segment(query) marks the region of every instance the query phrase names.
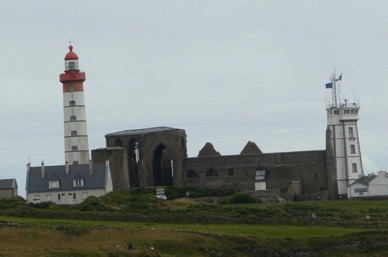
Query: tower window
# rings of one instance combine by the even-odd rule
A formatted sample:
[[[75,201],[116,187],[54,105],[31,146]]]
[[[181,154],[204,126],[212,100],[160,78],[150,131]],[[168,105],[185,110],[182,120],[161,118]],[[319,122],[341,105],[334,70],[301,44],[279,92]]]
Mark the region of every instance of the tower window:
[[[355,149],[355,145],[353,144],[351,145],[350,146],[350,150],[351,154],[355,154],[356,153]]]
[[[74,86],[72,84],[69,88],[69,89],[72,93],[74,90]]]
[[[350,127],[348,128],[349,138],[354,138],[353,129],[353,127]]]
[[[339,111],[337,110],[335,110],[333,111],[334,115],[338,115],[339,113]]]
[[[70,121],[76,121],[76,115],[75,117],[74,115],[70,117]]]
[[[69,106],[74,107],[75,105],[75,101],[70,101],[69,104]]]
[[[72,146],[72,151],[78,151],[78,146]]]
[[[71,131],[71,136],[77,136],[77,131],[73,130],[75,131]]]
[[[352,163],[352,171],[353,173],[357,173],[357,164],[356,163]]]

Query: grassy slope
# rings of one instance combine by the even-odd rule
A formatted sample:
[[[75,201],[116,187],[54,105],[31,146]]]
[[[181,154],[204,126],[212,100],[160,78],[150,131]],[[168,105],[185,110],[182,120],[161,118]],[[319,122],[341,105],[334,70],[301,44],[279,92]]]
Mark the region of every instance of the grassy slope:
[[[86,217],[89,212],[85,212],[80,216],[69,214],[80,212],[65,206],[63,211],[68,212],[71,219],[47,218],[25,218],[30,214],[36,214],[33,209],[22,207],[23,217],[7,216],[0,216],[0,256],[150,256],[269,256],[372,256],[376,257],[388,256],[388,201],[366,201],[306,202],[275,204],[213,205],[202,205],[198,201],[181,199],[174,201],[154,201],[146,207],[145,218],[149,212],[156,216],[171,215],[183,215],[190,220],[198,215],[203,217],[220,216],[227,218],[229,224],[202,222],[156,222],[152,219],[143,221],[77,220],[73,217]],[[135,211],[133,204],[130,209],[124,209],[110,201],[109,204],[119,214]],[[61,211],[61,206],[50,206],[38,213]],[[130,253],[123,248],[128,240],[135,246]],[[316,214],[316,219],[311,218],[312,213]],[[93,207],[102,207],[94,202]],[[120,249],[114,248],[117,244],[121,245]],[[240,223],[246,220],[253,223]],[[236,220],[239,224],[230,222]],[[365,219],[370,216],[370,220]]]

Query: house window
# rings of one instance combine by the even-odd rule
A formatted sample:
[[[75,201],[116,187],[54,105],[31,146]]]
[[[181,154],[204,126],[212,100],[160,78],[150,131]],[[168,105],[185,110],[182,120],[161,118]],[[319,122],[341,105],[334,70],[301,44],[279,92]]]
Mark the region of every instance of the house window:
[[[75,101],[70,101],[69,104],[70,107],[74,107],[75,105]]]
[[[58,196],[58,200],[60,203],[61,199],[61,194],[56,195]]]
[[[355,145],[353,144],[351,145],[350,146],[350,150],[351,154],[355,154],[356,153],[355,149]]]
[[[76,200],[76,193],[73,194],[73,199]]]
[[[88,193],[87,192],[83,192],[82,195],[82,199],[84,200],[88,197]]]
[[[78,151],[78,146],[72,146],[72,151]]]
[[[84,179],[74,179],[73,182],[73,186],[76,187],[80,187],[84,186]]]
[[[353,129],[353,127],[350,127],[348,128],[349,138],[354,138]]]
[[[51,201],[51,194],[47,194],[46,197],[46,201]]]
[[[33,200],[35,203],[39,203],[40,201],[40,195],[35,195]]]
[[[77,136],[77,131],[73,130],[72,132],[71,130],[71,136]]]
[[[74,115],[70,117],[70,121],[76,121],[76,115],[75,117]]]
[[[50,190],[52,188],[59,188],[59,181],[57,180],[55,181],[49,181],[49,186]]]
[[[357,173],[357,164],[356,163],[352,163],[352,171],[353,173]]]

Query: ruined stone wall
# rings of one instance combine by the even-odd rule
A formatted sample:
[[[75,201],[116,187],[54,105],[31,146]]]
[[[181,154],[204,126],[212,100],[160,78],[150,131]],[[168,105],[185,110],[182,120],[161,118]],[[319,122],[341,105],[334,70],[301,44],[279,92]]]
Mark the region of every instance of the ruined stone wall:
[[[160,145],[161,146],[165,147],[164,157],[172,160],[174,164],[174,172],[173,183],[179,185],[183,184],[181,159],[188,157],[187,156],[186,135],[184,130],[178,129],[173,129],[165,131],[157,131],[150,133],[146,132],[142,133],[135,133],[133,129],[127,133],[106,135],[106,142],[107,146],[117,146],[118,144],[127,150],[127,160],[129,164],[129,173],[132,187],[142,187],[153,186],[155,185],[154,180],[155,176],[153,167],[154,155]],[[136,161],[131,146],[132,142],[137,142],[138,153],[137,162]],[[167,163],[166,158],[163,162]]]
[[[113,191],[122,191],[130,189],[130,185],[128,169],[126,153],[125,149],[121,147],[112,147],[110,148],[103,148],[92,150],[92,159],[93,163],[105,163],[106,160],[109,160],[109,166],[111,173],[112,179]]]
[[[255,190],[255,181],[256,171],[258,166],[271,171],[266,180],[267,189],[278,189],[282,192],[287,192],[291,181],[301,181],[301,188],[302,194],[313,194],[327,189],[328,185],[327,169],[326,150],[320,151],[311,151],[244,155],[238,155],[214,157],[208,157],[188,158],[183,160],[184,186],[200,187],[198,186],[215,188],[226,187],[234,188],[237,190]]]

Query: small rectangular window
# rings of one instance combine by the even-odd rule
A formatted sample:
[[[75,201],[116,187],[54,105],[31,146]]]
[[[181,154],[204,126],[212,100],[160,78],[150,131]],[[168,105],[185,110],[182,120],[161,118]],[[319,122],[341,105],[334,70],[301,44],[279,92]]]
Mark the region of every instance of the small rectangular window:
[[[351,154],[355,154],[356,153],[355,149],[355,145],[353,144],[351,145],[350,146],[350,150]]]
[[[51,194],[47,194],[46,197],[46,201],[51,201]]]
[[[59,181],[49,181],[49,186],[50,190],[52,188],[59,188]]]
[[[75,101],[70,101],[69,104],[69,106],[74,107],[75,105]]]
[[[74,179],[73,182],[73,186],[76,187],[80,187],[84,186],[84,179]]]
[[[348,128],[349,138],[354,138],[353,129],[353,127],[350,127]]]
[[[83,192],[82,195],[82,199],[84,200],[88,197],[88,193],[87,192]]]
[[[353,173],[357,173],[357,164],[356,163],[352,163],[352,171]]]

